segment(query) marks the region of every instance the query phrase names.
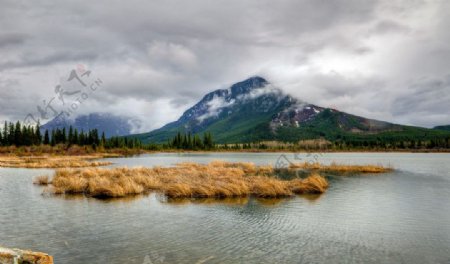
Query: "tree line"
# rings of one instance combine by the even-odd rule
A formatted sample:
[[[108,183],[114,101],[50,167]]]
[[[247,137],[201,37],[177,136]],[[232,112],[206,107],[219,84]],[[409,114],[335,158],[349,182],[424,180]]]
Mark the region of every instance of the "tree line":
[[[42,136],[39,122],[36,126],[26,125],[22,125],[19,121],[15,123],[9,122],[5,122],[2,131],[0,128],[0,146],[24,146],[41,145],[41,144],[53,146],[60,144],[86,146],[91,146],[95,149],[100,146],[107,148],[142,148],[142,143],[138,138],[130,139],[122,137],[116,137],[106,138],[103,131],[100,136],[98,129],[94,129],[84,132],[83,130],[79,131],[71,126],[68,129],[64,128],[59,128],[53,129],[50,131],[46,129]]]
[[[340,149],[344,150],[349,149],[385,149],[389,150],[394,149],[408,150],[433,149],[450,149],[450,137],[448,136],[446,137],[436,137],[425,140],[416,139],[398,139],[392,140],[384,139],[362,140],[345,140],[345,139],[333,142],[333,149]]]
[[[64,128],[58,128],[50,130],[45,130],[42,135],[39,123],[34,126],[21,124],[19,121],[15,123],[5,121],[3,129],[0,129],[0,146],[31,146],[46,145],[55,146],[59,144],[85,146],[91,146],[95,149],[98,147],[103,147],[108,149],[115,148],[146,149],[150,150],[167,149],[202,150],[210,150],[215,148],[211,133],[204,133],[202,137],[196,134],[192,135],[190,133],[184,134],[179,133],[172,139],[168,141],[168,144],[157,145],[152,143],[144,144],[137,138],[113,136],[115,137],[106,138],[103,131],[100,136],[98,129],[94,129],[86,131],[79,131],[71,126],[68,129]]]
[[[177,135],[167,142],[169,148],[189,150],[212,150],[215,146],[211,133],[204,133],[202,138],[196,134],[192,135],[191,133],[186,133],[182,134],[178,131]]]
[[[41,145],[41,144],[54,146],[60,144],[86,146],[110,148],[121,148],[154,150],[169,149],[198,150],[227,149],[302,149],[306,148],[293,141],[290,146],[269,146],[261,142],[216,145],[211,134],[212,133],[205,133],[201,136],[197,134],[185,133],[178,132],[172,139],[168,140],[167,144],[158,145],[150,143],[148,144],[143,144],[140,139],[129,137],[112,137],[107,139],[102,131],[101,136],[98,130],[94,129],[86,131],[79,131],[71,126],[68,129],[64,128],[57,128],[50,131],[46,129],[42,136],[39,122],[36,126],[21,124],[19,121],[15,123],[9,122],[5,122],[2,129],[0,127],[0,146],[22,146]],[[345,136],[339,136],[333,140],[329,140],[326,146],[319,145],[315,146],[306,146],[307,149],[329,149],[340,150],[363,149],[393,150],[398,149],[418,149],[450,149],[450,136],[446,135],[444,136],[409,137],[399,138],[382,137],[364,138],[360,138]]]
[[[19,121],[15,123],[9,122],[9,123],[5,121],[3,129],[0,133],[0,145],[5,146],[10,146],[12,145],[21,146],[40,145],[42,142],[42,138],[41,133],[39,127],[39,122],[36,126],[26,125],[22,125]]]

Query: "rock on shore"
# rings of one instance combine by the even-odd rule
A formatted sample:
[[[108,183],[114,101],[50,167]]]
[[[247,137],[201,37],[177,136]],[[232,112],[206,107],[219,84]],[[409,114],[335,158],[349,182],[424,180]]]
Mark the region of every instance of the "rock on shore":
[[[39,252],[34,252],[26,250],[16,249],[12,249],[0,247],[0,264],[26,264],[24,263],[31,264],[53,264],[53,257],[47,254]]]

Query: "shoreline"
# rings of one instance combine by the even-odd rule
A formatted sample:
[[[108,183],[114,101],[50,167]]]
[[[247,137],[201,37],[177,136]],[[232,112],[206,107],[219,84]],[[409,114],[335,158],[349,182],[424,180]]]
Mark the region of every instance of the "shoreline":
[[[299,150],[288,150],[284,149],[280,150],[223,150],[218,149],[214,150],[207,151],[203,150],[172,150],[150,151],[145,151],[139,154],[147,154],[170,153],[422,153],[426,154],[427,153],[450,153],[450,150],[428,150],[424,151],[396,150],[307,150],[303,149]]]
[[[115,162],[108,161],[104,161],[104,159],[124,158],[145,155],[172,154],[253,154],[280,154],[280,158],[284,154],[302,153],[325,154],[331,153],[342,154],[379,153],[423,154],[448,154],[449,152],[418,152],[394,151],[390,152],[374,151],[366,151],[362,152],[358,151],[308,151],[304,150],[300,151],[288,151],[284,150],[274,151],[267,151],[229,150],[225,151],[221,150],[202,151],[186,150],[166,150],[164,151],[142,151],[134,153],[123,154],[123,152],[103,152],[71,154],[72,153],[27,153],[27,155],[12,153],[0,153],[0,168],[47,168],[51,169],[72,168],[79,168],[102,167],[111,165]]]
[[[94,149],[90,147],[81,147],[77,145],[70,146],[58,145],[53,147],[49,146],[39,146],[17,147],[13,146],[7,147],[0,147],[0,157],[28,157],[51,156],[61,156],[67,157],[74,156],[96,156],[100,158],[104,158],[125,157],[146,154],[173,153],[258,153],[413,153],[450,153],[450,149],[324,149],[319,148],[303,149],[305,148],[293,149],[288,148],[282,149],[273,148],[261,149],[256,148],[250,149],[231,149],[216,148],[209,150],[177,149],[158,149],[154,150],[142,149],[117,148],[109,149],[102,148]]]

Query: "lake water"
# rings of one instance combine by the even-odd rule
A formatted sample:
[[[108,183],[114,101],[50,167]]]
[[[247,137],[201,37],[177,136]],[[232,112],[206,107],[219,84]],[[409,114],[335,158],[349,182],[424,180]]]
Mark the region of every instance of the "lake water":
[[[38,175],[51,174],[53,170],[35,169],[0,169],[0,245],[9,247],[28,248],[49,253],[55,257],[55,263],[138,263],[142,264],[157,263],[408,263],[450,263],[450,154],[356,153],[334,153],[309,155],[302,153],[296,157],[292,154],[286,154],[286,158],[293,161],[300,158],[304,161],[318,160],[324,163],[336,162],[354,164],[381,164],[393,166],[396,170],[391,173],[379,175],[359,175],[340,177],[329,175],[330,187],[325,194],[318,196],[305,196],[275,200],[242,199],[212,200],[190,200],[168,201],[156,195],[114,200],[100,200],[78,196],[42,196],[43,188],[32,184],[32,179]],[[280,153],[207,153],[203,154],[154,154],[128,158],[109,159],[117,166],[140,166],[171,165],[182,161],[207,162],[212,160],[243,161],[261,164],[275,164],[279,157]]]

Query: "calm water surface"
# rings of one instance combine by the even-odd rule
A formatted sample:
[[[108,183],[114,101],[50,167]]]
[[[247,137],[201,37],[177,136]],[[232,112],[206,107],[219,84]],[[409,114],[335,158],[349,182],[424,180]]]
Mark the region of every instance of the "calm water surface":
[[[327,193],[320,196],[307,196],[277,200],[233,199],[220,201],[210,200],[191,200],[169,201],[155,195],[115,200],[99,200],[77,196],[53,197],[42,195],[43,188],[32,184],[33,177],[44,174],[51,174],[53,170],[29,169],[0,169],[0,244],[9,247],[27,248],[47,252],[55,257],[57,263],[281,263],[450,263],[450,154],[349,153],[334,153],[319,155],[300,154],[298,158],[308,161],[315,158],[324,163],[336,162],[354,164],[378,163],[395,167],[396,171],[390,174],[340,177],[327,175],[331,185]],[[171,165],[182,161],[205,162],[218,159],[230,161],[248,161],[260,164],[275,164],[280,154],[275,153],[210,153],[206,154],[155,154],[129,158],[109,159],[117,166],[142,166]],[[285,154],[288,159],[295,161],[293,154]]]

